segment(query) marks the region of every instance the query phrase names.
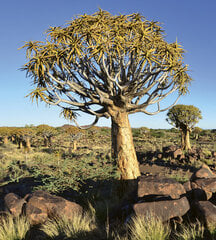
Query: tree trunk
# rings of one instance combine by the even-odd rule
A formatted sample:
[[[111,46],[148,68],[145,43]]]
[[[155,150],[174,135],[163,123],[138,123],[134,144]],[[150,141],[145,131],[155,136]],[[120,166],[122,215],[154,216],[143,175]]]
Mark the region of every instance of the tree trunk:
[[[22,140],[18,139],[18,149],[22,149],[23,148],[23,144]]]
[[[125,112],[115,111],[113,115],[111,116],[112,122],[112,157],[117,160],[118,167],[121,172],[121,179],[124,180],[129,180],[136,179],[140,176],[139,163],[138,163],[136,154],[134,146],[131,128],[128,117],[128,114]]]
[[[76,151],[77,149],[77,141],[75,139],[73,142],[73,151]]]
[[[53,137],[51,136],[48,137],[49,145],[50,146],[52,146],[53,141]]]
[[[187,151],[188,150],[192,149],[191,148],[190,141],[190,131],[187,129],[185,129],[181,131],[182,133],[182,149]]]
[[[44,145],[45,147],[49,147],[49,145],[48,138],[46,137],[44,137]]]
[[[8,144],[8,137],[6,136],[3,137],[3,142],[5,145]]]
[[[32,150],[31,149],[31,146],[30,139],[28,136],[25,141],[26,145],[27,152],[28,151]]]

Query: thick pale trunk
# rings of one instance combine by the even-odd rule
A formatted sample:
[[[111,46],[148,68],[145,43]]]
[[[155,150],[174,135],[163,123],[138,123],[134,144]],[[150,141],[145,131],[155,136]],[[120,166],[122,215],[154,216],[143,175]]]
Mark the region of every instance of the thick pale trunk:
[[[23,144],[22,140],[18,140],[18,149],[22,149],[23,148]]]
[[[31,146],[30,139],[28,136],[25,141],[26,145],[27,152],[28,151],[32,150],[31,149]]]
[[[121,112],[119,111],[114,113],[112,117],[112,157],[117,160],[118,167],[121,172],[121,179],[124,180],[129,180],[136,179],[140,176],[139,163],[138,163],[136,154],[134,146],[131,128],[128,117],[128,114],[125,112]]]
[[[190,140],[190,131],[187,129],[181,131],[182,135],[182,149],[185,150],[189,150],[191,149]]]
[[[5,145],[8,144],[8,138],[9,137],[5,136],[4,135],[3,142]]]
[[[76,151],[77,149],[77,141],[75,139],[73,142],[73,151]]]
[[[16,140],[14,136],[12,136],[11,139],[11,140],[14,144]]]

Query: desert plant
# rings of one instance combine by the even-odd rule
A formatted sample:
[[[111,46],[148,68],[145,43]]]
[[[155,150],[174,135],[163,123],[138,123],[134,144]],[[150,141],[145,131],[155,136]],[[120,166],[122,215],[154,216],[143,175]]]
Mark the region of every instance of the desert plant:
[[[191,224],[187,226],[183,225],[181,228],[180,232],[176,233],[176,240],[204,240],[204,230],[205,230],[203,225],[199,222],[196,223],[192,224]]]
[[[43,125],[38,125],[35,130],[36,130],[36,134],[43,137],[44,141],[44,146],[47,147],[52,145],[52,140],[53,136],[57,135],[58,132],[57,131],[55,128],[45,124],[41,124]]]
[[[193,129],[194,137],[197,141],[198,140],[200,135],[202,131],[202,129],[198,127],[194,127]]]
[[[9,137],[11,133],[11,129],[8,127],[0,127],[0,138],[4,139],[3,140],[3,143],[6,145],[8,142],[8,137]]]
[[[194,127],[197,122],[201,119],[202,119],[201,112],[198,108],[192,105],[185,105],[179,104],[174,106],[170,109],[169,110],[167,114],[168,118],[166,119],[169,123],[177,128],[181,131],[181,142],[182,148],[183,150],[187,150],[191,149],[190,140],[190,133]]]
[[[56,218],[48,220],[41,228],[41,229],[50,239],[54,239],[59,236],[59,239],[86,239],[86,238],[90,232],[96,229],[96,225],[94,217],[87,213],[86,212],[83,216],[79,214],[80,215],[74,215],[72,219],[60,218]]]
[[[30,224],[25,217],[21,217],[15,218],[11,215],[6,216],[8,217],[2,217],[0,220],[0,240],[21,240],[25,239],[26,235],[30,228]]]
[[[15,138],[15,142],[18,144],[18,148],[21,149],[23,148],[23,145],[27,151],[30,151],[31,149],[31,140],[33,137],[35,133],[35,130],[33,128],[29,128],[21,127],[19,128],[14,128],[13,131],[13,137]]]
[[[140,112],[152,115],[165,110],[160,108],[160,102],[170,94],[176,92],[178,96],[186,93],[191,79],[187,72],[189,67],[183,63],[184,50],[177,42],[169,43],[165,41],[163,30],[158,22],[149,21],[139,14],[122,15],[112,16],[109,12],[100,10],[92,15],[85,14],[74,19],[64,27],[52,27],[47,31],[48,35],[45,42],[33,41],[28,42],[23,46],[26,50],[26,54],[29,61],[24,65],[23,70],[27,72],[28,76],[33,78],[36,88],[28,94],[32,100],[41,100],[50,105],[55,105],[60,107],[64,116],[76,122],[76,112],[83,112],[96,117],[92,125],[96,124],[100,117],[111,117],[112,123],[112,148],[113,157],[117,159],[122,179],[134,179],[140,176],[140,172],[133,141],[128,115],[133,113]],[[156,104],[157,108],[156,112],[150,112],[146,107]]]
[[[168,225],[163,224],[161,220],[151,214],[150,214],[146,216],[144,216],[134,217],[129,225],[129,229],[131,237],[131,240],[168,240],[169,238],[170,233],[170,229]]]

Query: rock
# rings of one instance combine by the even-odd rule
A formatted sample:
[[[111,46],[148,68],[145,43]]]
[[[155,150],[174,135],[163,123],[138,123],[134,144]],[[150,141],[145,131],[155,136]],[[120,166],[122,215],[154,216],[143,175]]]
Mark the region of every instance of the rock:
[[[29,219],[31,224],[37,224],[45,222],[49,216],[63,216],[69,219],[73,218],[74,215],[78,214],[82,214],[83,209],[80,205],[74,202],[71,202],[61,197],[55,196],[43,191],[37,191],[32,194],[26,206],[26,214]]]
[[[212,196],[212,192],[211,192],[204,190],[194,183],[191,184],[193,189],[192,190],[192,196],[193,200],[198,201],[204,201],[209,200]]]
[[[20,216],[22,212],[23,206],[26,202],[25,199],[21,198],[17,195],[13,193],[8,193],[4,198],[4,202],[6,209],[8,209],[11,214],[16,217]]]
[[[184,183],[183,186],[184,187],[186,192],[190,192],[192,190],[191,183],[192,182],[188,181]]]
[[[170,146],[166,147],[163,147],[162,150],[164,159],[165,158],[169,157],[173,157],[173,153],[176,149],[176,146]]]
[[[205,178],[201,179],[198,179],[193,182],[200,188],[206,191],[214,193],[216,192],[216,178]]]
[[[208,201],[199,201],[195,204],[195,208],[194,208],[197,215],[201,220],[202,221],[206,224],[208,228],[215,228],[216,226],[216,206],[210,202]]]
[[[191,176],[191,180],[193,181],[197,179],[201,179],[203,178],[207,179],[208,178],[216,178],[216,174],[213,173],[209,167],[205,164],[203,164],[200,169],[199,169]]]
[[[173,158],[176,158],[174,159],[179,158],[183,155],[183,153],[181,149],[180,149],[175,149],[177,150],[173,151]]]
[[[149,214],[154,216],[160,218],[163,222],[175,217],[180,217],[186,214],[190,207],[189,203],[186,197],[182,197],[181,199],[175,200],[162,201],[154,202],[148,202],[138,203],[133,205],[133,209],[136,215],[139,216],[148,216]]]
[[[186,156],[188,157],[188,161],[193,164],[195,163],[196,159],[194,156],[188,155],[190,156]]]
[[[164,152],[168,152],[166,153],[173,151],[177,150],[176,149],[176,146],[166,146],[168,147],[163,147],[162,150]]]
[[[148,195],[162,195],[169,196],[173,199],[179,199],[181,195],[186,193],[184,188],[182,184],[178,183],[176,180],[172,179],[164,178],[160,178],[152,176],[148,176],[150,177],[140,177],[138,184],[138,197],[141,198]]]

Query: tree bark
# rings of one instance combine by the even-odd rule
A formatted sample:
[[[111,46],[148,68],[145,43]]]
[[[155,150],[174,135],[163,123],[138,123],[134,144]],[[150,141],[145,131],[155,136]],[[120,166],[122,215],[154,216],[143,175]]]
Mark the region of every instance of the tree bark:
[[[5,136],[4,135],[3,140],[4,145],[8,144],[8,138],[9,137]]]
[[[190,131],[187,129],[185,129],[181,131],[182,135],[182,140],[181,145],[182,143],[182,149],[188,151],[186,150],[190,150],[191,149],[190,140]]]
[[[53,141],[53,137],[51,136],[48,137],[49,145],[50,146],[52,146]]]
[[[49,147],[49,145],[48,138],[46,137],[44,137],[44,145],[45,147]]]
[[[119,111],[114,111],[112,115],[111,114],[112,124],[112,132],[111,130],[112,138],[112,156],[117,162],[118,167],[121,172],[121,179],[124,180],[130,180],[137,179],[140,175],[139,165],[136,154],[134,146],[131,128],[128,117],[128,113]]]
[[[77,141],[75,139],[73,142],[73,151],[76,151],[77,149]]]
[[[19,139],[18,140],[18,149],[22,149],[23,147],[23,141]]]
[[[26,147],[27,151],[30,151],[31,150],[31,146],[30,139],[28,136],[25,140]]]

